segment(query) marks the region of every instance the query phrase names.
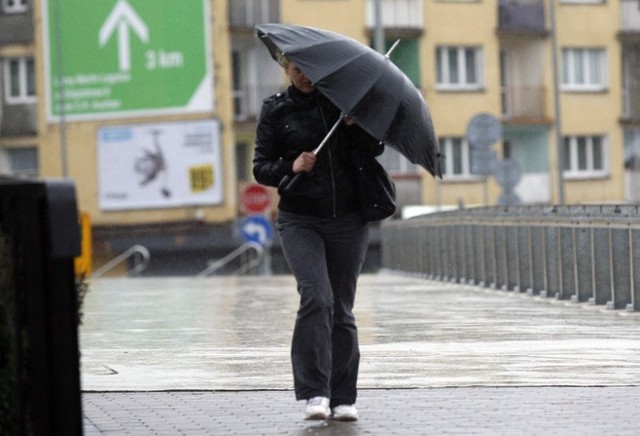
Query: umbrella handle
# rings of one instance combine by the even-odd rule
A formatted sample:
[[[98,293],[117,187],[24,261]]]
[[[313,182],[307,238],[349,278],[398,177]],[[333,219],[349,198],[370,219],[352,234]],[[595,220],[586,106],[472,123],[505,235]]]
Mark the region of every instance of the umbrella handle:
[[[278,193],[281,194],[293,188],[299,181],[303,177],[305,173],[301,172],[296,174],[292,177],[288,175],[282,178],[278,185]],[[313,150],[313,154],[316,155],[320,152],[337,129],[341,122],[344,115],[342,113],[330,130],[319,145]]]

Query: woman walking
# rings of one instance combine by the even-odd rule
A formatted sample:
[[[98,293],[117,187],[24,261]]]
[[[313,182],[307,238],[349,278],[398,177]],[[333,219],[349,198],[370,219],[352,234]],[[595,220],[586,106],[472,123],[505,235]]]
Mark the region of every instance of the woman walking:
[[[374,156],[382,153],[383,145],[355,124],[353,119],[346,117],[324,148],[317,156],[312,152],[342,115],[334,105],[320,93],[295,64],[281,56],[280,62],[291,82],[288,89],[265,100],[258,124],[252,172],[259,183],[277,187],[284,177],[304,173],[292,188],[280,193],[277,227],[285,257],[296,279],[300,302],[293,335],[291,353],[296,400],[306,400],[305,419],[358,420],[356,406],[358,369],[360,357],[355,319],[353,313],[357,281],[368,246],[369,228],[360,211],[355,167],[350,156],[354,153],[369,153]]]

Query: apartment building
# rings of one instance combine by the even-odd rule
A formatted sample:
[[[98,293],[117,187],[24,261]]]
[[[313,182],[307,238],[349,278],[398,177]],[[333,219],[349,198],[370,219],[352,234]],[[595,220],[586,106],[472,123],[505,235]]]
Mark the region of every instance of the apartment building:
[[[47,178],[68,177],[75,180],[80,208],[92,218],[97,251],[107,257],[139,242],[149,247],[158,261],[185,251],[184,270],[200,268],[213,247],[223,254],[243,243],[237,224],[242,216],[237,199],[243,185],[252,181],[251,163],[256,121],[263,99],[286,86],[286,77],[252,32],[255,24],[273,22],[315,26],[339,32],[373,46],[376,27],[375,0],[243,0],[148,3],[137,0],[108,0],[88,8],[81,0],[0,0],[0,174]],[[572,203],[637,202],[640,197],[640,5],[637,0],[380,0],[386,48],[398,39],[402,41],[390,58],[406,73],[428,102],[445,159],[444,180],[437,180],[390,149],[381,158],[397,183],[399,205],[464,205],[495,204],[503,199],[501,183],[508,174],[518,201],[525,203]],[[477,114],[489,114],[500,122],[502,136],[487,150],[480,150],[466,139],[469,124]]]
[[[430,107],[442,149],[446,157],[444,180],[436,181],[392,151],[382,157],[397,182],[400,204],[455,205],[495,204],[501,200],[502,189],[493,173],[508,168],[517,184],[514,189],[518,201],[525,203],[591,203],[637,201],[640,190],[635,157],[639,139],[637,127],[638,71],[637,51],[640,9],[637,0],[614,2],[598,0],[483,0],[381,0],[383,29],[388,46],[398,38],[401,44],[392,58],[422,91]],[[233,1],[236,12],[252,10],[242,16],[245,21],[240,31],[232,26],[231,34],[234,56],[245,58],[244,64],[233,65],[238,95],[247,95],[238,121],[246,133],[238,154],[249,155],[254,120],[260,105],[259,98],[250,97],[252,90],[259,90],[265,95],[280,82],[281,73],[255,65],[269,65],[270,59],[247,31],[255,24],[267,21],[323,27],[346,34],[363,42],[373,44],[375,0],[263,0],[259,1]],[[467,141],[467,130],[470,122],[477,114],[490,114],[501,121],[502,137],[483,156]],[[238,43],[250,41],[250,50]],[[261,71],[260,75],[251,76],[250,71]]]
[[[94,3],[89,7],[81,0],[0,0],[0,172],[4,174],[57,178],[68,177],[75,181],[79,208],[89,216],[93,226],[97,264],[137,243],[147,246],[154,256],[153,267],[164,269],[163,258],[174,257],[179,250],[214,257],[238,246],[234,221],[237,215],[237,193],[235,167],[231,70],[227,2],[215,1],[177,2],[142,2],[134,0],[117,0]],[[206,267],[206,259],[201,259],[190,263],[196,272]]]

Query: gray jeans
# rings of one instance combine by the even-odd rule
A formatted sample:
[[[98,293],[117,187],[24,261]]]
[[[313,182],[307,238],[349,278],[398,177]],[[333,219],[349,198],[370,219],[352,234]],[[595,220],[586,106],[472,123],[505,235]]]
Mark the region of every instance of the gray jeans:
[[[368,246],[369,232],[368,224],[357,213],[339,218],[317,218],[280,211],[278,218],[278,229],[285,256],[296,278],[300,302],[293,336],[291,352],[296,399],[301,400],[323,395],[331,399],[331,407],[343,404],[354,404],[357,396],[357,381],[360,356],[355,318],[352,312],[355,298],[356,285]]]

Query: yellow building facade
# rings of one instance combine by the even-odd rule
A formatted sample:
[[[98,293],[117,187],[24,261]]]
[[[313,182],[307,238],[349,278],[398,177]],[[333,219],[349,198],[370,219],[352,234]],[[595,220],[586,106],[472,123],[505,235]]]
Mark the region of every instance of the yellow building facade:
[[[638,13],[635,1],[611,2],[592,0],[476,0],[424,0],[382,1],[383,23],[387,39],[416,40],[420,86],[432,112],[435,126],[449,163],[448,172],[442,181],[434,181],[421,171],[420,204],[497,204],[503,191],[495,177],[472,174],[473,147],[465,142],[469,123],[476,114],[491,114],[503,123],[503,137],[491,148],[499,162],[508,157],[519,164],[519,181],[514,191],[523,203],[572,203],[624,202],[631,199],[629,187],[625,186],[622,75],[623,56],[619,35],[623,32],[638,34],[637,17],[631,17],[624,25],[622,17]],[[373,25],[371,12],[376,1],[319,1],[289,0],[280,3],[282,22],[322,27],[347,34],[361,41],[372,41]],[[556,96],[553,69],[558,71],[558,104],[561,116],[556,116]],[[400,186],[405,187],[408,174],[401,171],[394,174]],[[444,73],[445,63],[456,64],[460,71]],[[464,68],[473,70],[474,78],[463,78]],[[559,179],[559,164],[564,166],[562,183]],[[465,58],[474,64],[461,66]],[[437,77],[447,73],[450,78]]]
[[[401,42],[391,58],[423,93],[429,106],[445,161],[445,176],[438,181],[390,150],[381,159],[397,182],[399,207],[477,205],[518,201],[529,204],[634,202],[640,200],[640,54],[640,7],[637,0],[276,0],[205,0],[191,11],[152,10],[137,0],[115,0],[101,3],[101,9],[86,14],[78,0],[44,1],[25,0],[0,3],[0,174],[52,178],[67,177],[75,180],[79,208],[90,217],[98,252],[106,258],[142,241],[161,257],[177,248],[198,253],[199,269],[213,246],[225,253],[243,242],[237,226],[243,215],[239,198],[243,186],[252,182],[251,162],[255,128],[262,100],[286,86],[286,78],[253,33],[253,25],[271,21],[319,27],[345,34],[374,47],[379,3],[386,48],[399,38]],[[471,120],[480,113],[497,119],[503,135],[485,149],[469,143],[467,133]],[[199,67],[206,73],[190,101],[182,101],[175,96]],[[133,81],[119,103],[117,82]],[[194,45],[200,50],[196,59],[188,57]],[[143,72],[141,82],[133,82],[138,71]],[[128,46],[117,39],[126,33]],[[273,190],[272,209],[278,201]]]

